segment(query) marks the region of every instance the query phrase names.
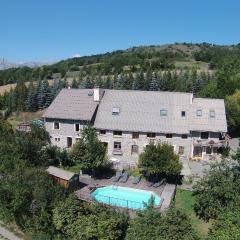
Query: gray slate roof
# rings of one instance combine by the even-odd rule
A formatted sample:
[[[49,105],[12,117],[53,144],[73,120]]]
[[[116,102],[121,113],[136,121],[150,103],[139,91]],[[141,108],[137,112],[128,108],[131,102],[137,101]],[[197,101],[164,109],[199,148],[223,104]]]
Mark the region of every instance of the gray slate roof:
[[[43,115],[44,118],[68,119],[73,120],[85,120],[89,121],[91,120],[98,105],[98,102],[94,102],[94,100],[93,95],[89,96],[88,95],[89,91],[94,91],[91,89],[62,89],[60,93],[57,96],[52,103],[48,108]]]
[[[62,179],[69,181],[69,180],[76,174],[71,172],[58,168],[53,166],[49,166],[47,170],[46,170],[49,174]]]
[[[227,132],[227,126],[226,121],[224,101],[220,99],[207,99],[197,98],[193,99],[192,93],[167,92],[155,91],[157,92],[149,91],[114,90],[106,90],[103,98],[100,103],[94,126],[99,129],[103,129],[127,131],[167,133],[188,134],[191,130],[206,131]],[[211,109],[215,110],[216,115],[214,119],[209,119],[209,110]],[[117,107],[121,110],[119,115],[112,115],[112,109]],[[196,117],[196,111],[200,108],[202,109],[203,113],[202,117]],[[160,116],[160,109],[165,109],[168,111],[167,116]],[[181,117],[181,111],[186,111],[186,117]]]

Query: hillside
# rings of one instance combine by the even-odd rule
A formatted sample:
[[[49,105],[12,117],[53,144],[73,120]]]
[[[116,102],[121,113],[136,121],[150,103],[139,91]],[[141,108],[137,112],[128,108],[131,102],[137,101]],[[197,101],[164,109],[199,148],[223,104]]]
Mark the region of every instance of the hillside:
[[[180,69],[191,69],[193,68],[203,70],[216,68],[216,58],[220,57],[220,58],[227,54],[239,54],[239,46],[222,46],[207,44],[190,44],[184,43],[182,44],[172,44],[157,46],[146,46],[134,47],[124,50],[120,50],[109,53],[81,57],[79,58],[73,58],[61,61],[52,65],[33,68],[26,67],[14,68],[0,71],[0,85],[4,85],[14,83],[18,80],[21,79],[25,81],[31,81],[45,78],[52,79],[53,74],[60,73],[63,78],[67,72],[80,71],[80,75],[85,73],[92,75],[106,75],[120,73],[123,71],[128,72],[134,72],[141,68],[145,72],[149,67],[153,70]]]

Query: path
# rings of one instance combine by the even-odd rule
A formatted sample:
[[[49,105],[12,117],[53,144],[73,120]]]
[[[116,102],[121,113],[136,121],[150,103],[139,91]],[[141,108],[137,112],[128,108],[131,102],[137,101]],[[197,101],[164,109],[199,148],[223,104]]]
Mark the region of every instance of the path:
[[[0,240],[3,236],[3,239],[12,240],[20,240],[22,239],[18,237],[13,233],[8,230],[4,227],[0,225]]]

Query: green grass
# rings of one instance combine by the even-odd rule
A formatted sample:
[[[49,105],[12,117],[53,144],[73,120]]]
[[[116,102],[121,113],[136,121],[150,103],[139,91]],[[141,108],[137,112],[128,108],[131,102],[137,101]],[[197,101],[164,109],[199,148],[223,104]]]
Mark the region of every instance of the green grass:
[[[74,166],[63,167],[64,170],[70,171],[75,173],[79,173],[79,172],[81,169],[79,165],[72,165]]]
[[[36,119],[38,119],[42,117],[43,111],[39,111],[35,112],[24,112],[14,113],[6,120],[15,128],[17,128],[20,123],[30,121]]]
[[[179,209],[180,209],[187,214],[190,219],[192,224],[195,229],[199,234],[202,239],[207,235],[208,230],[211,225],[211,223],[209,222],[205,222],[197,217],[194,211],[194,208],[195,198],[192,193],[191,191],[177,189],[175,201],[175,206]]]
[[[175,61],[174,64],[176,68],[184,69],[187,68],[193,68],[202,70],[206,70],[208,66],[208,64],[204,62],[198,61],[192,61],[188,60],[190,61]]]

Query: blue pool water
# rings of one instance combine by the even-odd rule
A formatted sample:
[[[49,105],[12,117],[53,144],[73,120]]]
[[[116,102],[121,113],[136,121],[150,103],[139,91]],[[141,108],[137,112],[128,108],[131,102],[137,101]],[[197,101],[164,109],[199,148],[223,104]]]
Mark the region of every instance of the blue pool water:
[[[98,202],[110,205],[115,206],[137,210],[143,210],[144,208],[144,203],[148,203],[152,195],[154,198],[154,202],[155,206],[159,205],[161,200],[159,196],[157,196],[154,192],[141,190],[130,188],[116,186],[110,185],[112,186],[101,187],[103,188],[98,188],[93,192],[91,194],[94,200]]]

